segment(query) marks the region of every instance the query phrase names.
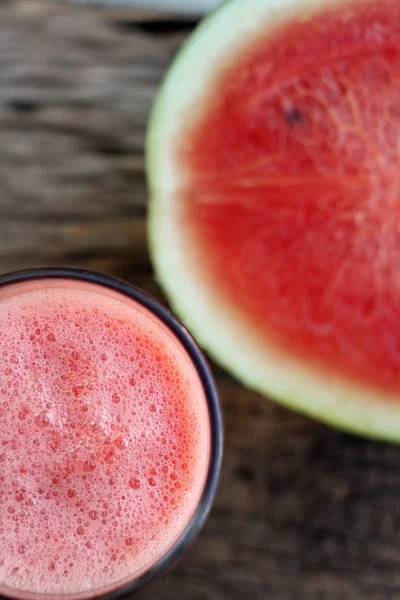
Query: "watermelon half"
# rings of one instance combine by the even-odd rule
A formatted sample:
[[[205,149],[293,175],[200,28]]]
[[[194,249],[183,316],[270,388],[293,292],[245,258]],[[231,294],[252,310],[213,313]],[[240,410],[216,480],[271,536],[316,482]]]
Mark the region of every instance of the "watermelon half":
[[[148,173],[150,193],[149,231],[151,251],[158,278],[180,316],[211,356],[249,387],[273,398],[278,402],[330,424],[362,435],[400,442],[400,2],[396,0],[231,0],[202,23],[184,46],[168,72],[153,109],[148,134]]]

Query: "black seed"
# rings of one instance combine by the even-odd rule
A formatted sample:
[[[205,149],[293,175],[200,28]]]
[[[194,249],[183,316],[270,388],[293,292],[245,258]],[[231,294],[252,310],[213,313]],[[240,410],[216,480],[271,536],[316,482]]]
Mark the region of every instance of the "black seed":
[[[295,108],[289,110],[286,110],[284,113],[286,118],[289,123],[295,125],[304,123],[304,119],[300,111]]]

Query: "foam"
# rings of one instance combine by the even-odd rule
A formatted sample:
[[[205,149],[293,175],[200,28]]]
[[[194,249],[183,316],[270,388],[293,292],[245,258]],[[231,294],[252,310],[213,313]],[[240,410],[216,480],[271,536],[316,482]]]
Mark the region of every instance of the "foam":
[[[143,309],[86,289],[53,288],[31,291],[0,301],[0,353],[2,361],[0,376],[0,543],[3,549],[0,562],[0,584],[39,593],[70,593],[98,588],[131,575],[155,560],[174,542],[192,514],[200,497],[208,461],[209,432],[203,392],[187,355],[165,328]]]

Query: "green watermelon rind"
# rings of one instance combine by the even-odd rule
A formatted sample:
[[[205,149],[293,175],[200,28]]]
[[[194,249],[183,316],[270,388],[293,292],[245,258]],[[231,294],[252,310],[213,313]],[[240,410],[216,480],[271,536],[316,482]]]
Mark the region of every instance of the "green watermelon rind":
[[[345,380],[334,373],[322,373],[261,339],[232,304],[219,296],[215,285],[207,283],[207,272],[201,269],[201,260],[194,260],[191,256],[189,236],[185,236],[184,224],[179,224],[179,202],[178,187],[182,184],[183,176],[174,160],[174,143],[186,119],[193,116],[193,108],[203,106],[214,80],[225,61],[232,60],[232,55],[240,56],[240,44],[261,32],[272,31],[291,18],[299,18],[325,7],[370,0],[230,0],[201,23],[179,52],[168,72],[157,96],[150,118],[146,146],[146,157],[149,191],[148,236],[150,252],[157,279],[164,290],[173,308],[209,355],[247,387],[273,399],[278,403],[337,428],[363,436],[400,443],[400,399]]]

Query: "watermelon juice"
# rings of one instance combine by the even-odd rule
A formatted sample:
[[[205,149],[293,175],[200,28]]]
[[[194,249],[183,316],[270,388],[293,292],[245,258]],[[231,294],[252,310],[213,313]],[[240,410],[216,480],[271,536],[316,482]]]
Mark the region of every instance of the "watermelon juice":
[[[41,269],[0,278],[0,525],[0,594],[14,598],[92,598],[111,593],[111,597],[136,589],[167,567],[198,530],[208,510],[215,489],[221,454],[220,413],[211,375],[194,342],[176,320],[150,297],[122,282],[99,275],[67,269]]]

